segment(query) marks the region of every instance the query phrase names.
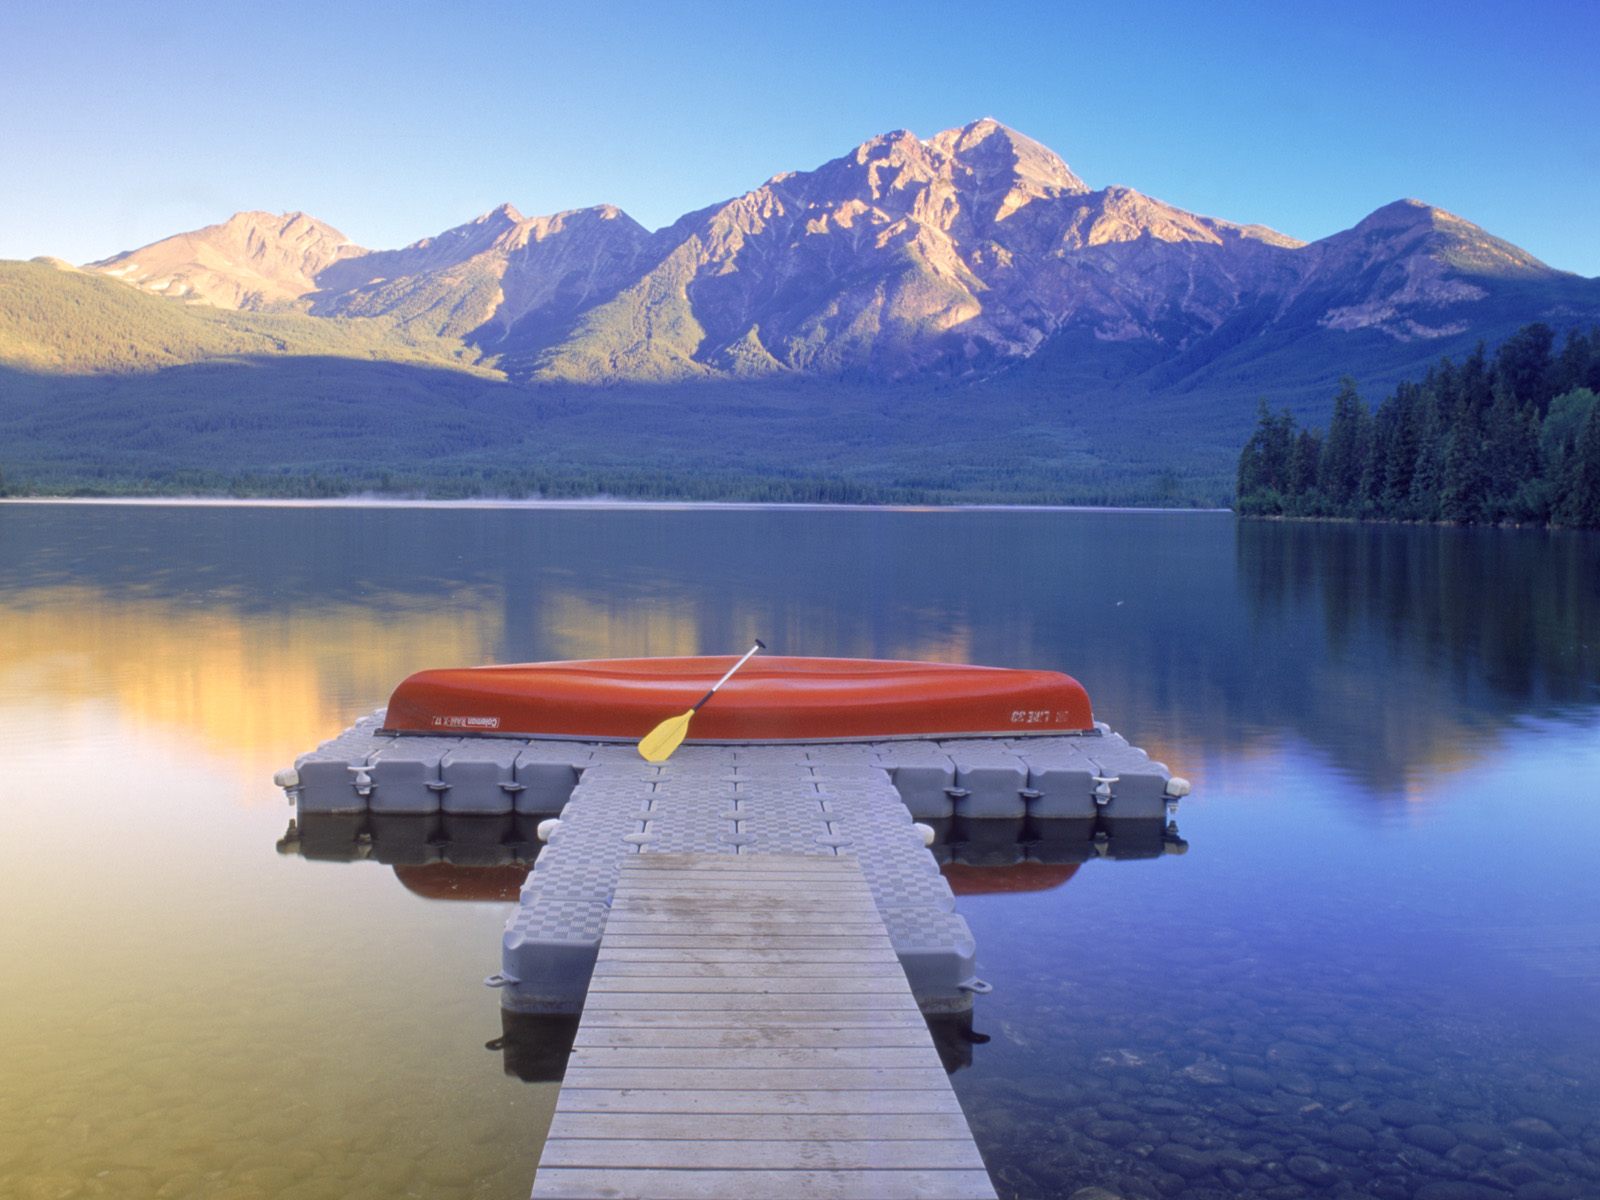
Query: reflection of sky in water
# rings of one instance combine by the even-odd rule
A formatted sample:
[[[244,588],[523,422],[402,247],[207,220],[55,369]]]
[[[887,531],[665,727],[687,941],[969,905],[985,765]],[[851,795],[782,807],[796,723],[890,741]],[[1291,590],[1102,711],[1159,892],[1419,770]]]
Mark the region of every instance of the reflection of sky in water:
[[[1600,891],[1591,882],[1600,748],[1600,542],[1520,532],[1236,525],[1226,517],[1098,514],[0,509],[0,693],[7,834],[0,1000],[0,1192],[82,1195],[524,1195],[554,1088],[503,1075],[495,1000],[477,981],[494,966],[518,834],[437,834],[470,858],[468,878],[377,858],[351,866],[272,851],[288,819],[269,772],[383,700],[400,676],[426,665],[600,655],[727,652],[757,633],[782,650],[1062,667],[1086,681],[1100,715],[1197,783],[1182,820],[1187,856],[1086,863],[1053,884],[962,895],[994,994],[979,1002],[972,1062],[955,1080],[1004,1188],[1028,1196],[1099,1183],[1132,1195],[1314,1194],[1328,1169],[1373,1196],[1410,1197],[1429,1183],[1535,1194],[1600,1194],[1600,1043],[1590,1019],[1600,995]]]

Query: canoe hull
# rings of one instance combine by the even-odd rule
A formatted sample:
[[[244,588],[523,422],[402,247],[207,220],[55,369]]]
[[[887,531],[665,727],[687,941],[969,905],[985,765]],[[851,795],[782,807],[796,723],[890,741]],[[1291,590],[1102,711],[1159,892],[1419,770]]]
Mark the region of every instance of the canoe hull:
[[[705,744],[803,742],[1083,733],[1094,730],[1090,701],[1079,682],[1059,672],[902,661],[758,656],[741,669],[694,718],[688,742]],[[687,710],[736,660],[732,656],[579,661],[429,670],[407,677],[390,697],[385,731],[440,736],[551,737],[625,741],[638,740],[664,718]]]

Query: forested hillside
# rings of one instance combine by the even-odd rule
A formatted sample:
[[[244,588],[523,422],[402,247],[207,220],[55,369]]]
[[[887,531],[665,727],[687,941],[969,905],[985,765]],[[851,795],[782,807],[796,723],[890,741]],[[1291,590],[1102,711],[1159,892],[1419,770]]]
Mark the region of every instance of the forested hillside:
[[[1418,381],[1401,384],[1371,412],[1348,377],[1337,392],[1328,429],[1299,428],[1288,409],[1274,414],[1262,400],[1256,429],[1239,456],[1236,509],[1246,515],[1475,523],[1546,523],[1569,528],[1600,529],[1600,329],[1570,332],[1559,347],[1549,326],[1533,323],[1506,340],[1491,357],[1482,344],[1460,364],[1444,359]]]

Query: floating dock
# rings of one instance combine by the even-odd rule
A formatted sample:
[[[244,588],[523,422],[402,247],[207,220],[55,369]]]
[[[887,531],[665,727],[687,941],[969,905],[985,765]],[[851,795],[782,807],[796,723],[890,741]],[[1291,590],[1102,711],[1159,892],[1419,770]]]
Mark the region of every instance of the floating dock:
[[[397,736],[381,733],[381,710],[303,758],[281,779],[303,815],[554,817],[502,939],[502,969],[494,978],[506,1007],[520,1012],[575,1013],[583,1006],[622,867],[630,858],[665,853],[776,854],[856,858],[918,1003],[929,1013],[963,1012],[986,986],[974,976],[976,944],[929,847],[934,832],[913,822],[1158,822],[1172,815],[1187,785],[1103,725],[1081,735],[758,745],[686,745],[664,764],[645,763],[631,744],[524,738]]]
[[[279,849],[317,859],[376,858],[423,896],[517,900],[502,940],[501,970],[486,981],[501,989],[503,1021],[578,1020],[565,1056],[546,1046],[532,1071],[560,1070],[561,1091],[533,1187],[538,1197],[995,1197],[930,1028],[942,1021],[970,1021],[973,995],[989,990],[974,974],[976,945],[951,891],[990,891],[992,868],[1021,868],[1003,890],[1057,886],[1090,857],[1144,857],[1186,849],[1171,818],[1189,785],[1102,725],[1080,735],[685,746],[660,765],[642,761],[634,745],[554,738],[397,736],[382,732],[382,710],[297,761],[277,778],[298,809]]]
[[[855,857],[842,855],[653,853],[632,855],[618,870],[608,921],[533,1188],[534,1200],[599,1197],[857,1197],[874,1200],[914,1197],[993,1198],[996,1194],[889,936],[874,892]]]

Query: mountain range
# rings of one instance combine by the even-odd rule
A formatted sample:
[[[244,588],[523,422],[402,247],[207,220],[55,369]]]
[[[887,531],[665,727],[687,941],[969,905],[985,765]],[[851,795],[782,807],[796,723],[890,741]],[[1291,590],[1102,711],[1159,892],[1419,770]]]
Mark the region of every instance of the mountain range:
[[[1217,484],[1261,393],[1293,403],[1315,419],[1343,373],[1380,387],[1429,362],[1538,319],[1560,328],[1600,320],[1600,282],[1557,270],[1463,219],[1415,200],[1395,201],[1335,235],[1307,244],[1264,227],[1193,214],[1125,187],[1090,188],[1052,150],[987,118],[922,139],[902,130],[882,135],[811,171],[780,173],[752,190],[651,231],[611,205],[527,218],[509,204],[398,250],[368,250],[308,214],[247,212],[27,286],[66,286],[66,275],[102,276],[163,305],[266,338],[259,362],[338,339],[333,359],[419,362],[535,396],[570,464],[621,460],[585,450],[586,432],[669,393],[679,407],[711,397],[735,457],[772,431],[761,415],[781,407],[791,435],[811,409],[820,424],[802,439],[820,471],[906,481],[842,449],[832,433],[842,414],[888,438],[880,452],[961,479],[973,429],[1016,446],[1017,471],[1037,482],[1165,476]],[[31,329],[15,319],[0,331],[0,362],[87,373],[130,370],[127,348],[110,365],[73,350],[68,331]],[[920,434],[901,445],[885,415],[907,399],[953,437]],[[240,350],[153,358],[156,370],[239,357]],[[757,454],[742,469],[765,472]]]

